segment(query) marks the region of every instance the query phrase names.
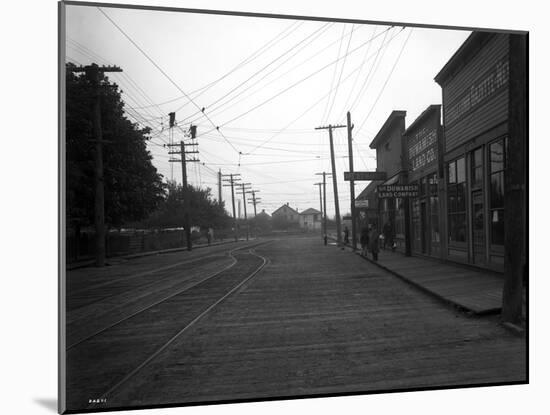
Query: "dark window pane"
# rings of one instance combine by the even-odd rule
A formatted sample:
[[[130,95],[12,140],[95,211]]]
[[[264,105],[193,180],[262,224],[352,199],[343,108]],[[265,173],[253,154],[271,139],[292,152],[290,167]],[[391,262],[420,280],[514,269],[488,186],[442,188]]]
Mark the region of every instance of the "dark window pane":
[[[478,167],[473,169],[472,176],[472,186],[477,187],[481,186],[483,181],[483,169],[482,167]]]
[[[504,245],[504,211],[500,209],[498,210],[491,210],[491,243],[498,245]]]
[[[504,172],[500,171],[502,172],[496,173],[491,175],[491,186],[490,208],[500,208],[504,207]]]
[[[456,183],[456,163],[454,162],[452,162],[448,164],[448,183],[452,184],[455,183]]]
[[[466,214],[453,214],[449,216],[449,240],[452,242],[466,242]]]
[[[450,186],[448,190],[448,206],[449,212],[456,212],[457,208],[456,191],[456,186]]]
[[[504,147],[502,139],[490,144],[490,165],[491,173],[493,173],[504,169]]]
[[[456,215],[456,241],[461,242],[465,242],[466,240],[466,215],[464,214],[460,214]]]
[[[457,183],[460,183],[465,182],[466,178],[465,165],[465,159],[463,158],[459,158],[461,159],[457,159],[456,163],[457,169]]]
[[[466,199],[465,184],[463,183],[459,183],[461,184],[457,184],[456,189],[457,187],[457,206],[456,210],[459,212],[464,212],[466,209]]]
[[[473,165],[474,167],[478,167],[482,166],[483,162],[482,157],[482,148],[480,147],[474,151],[473,161]]]

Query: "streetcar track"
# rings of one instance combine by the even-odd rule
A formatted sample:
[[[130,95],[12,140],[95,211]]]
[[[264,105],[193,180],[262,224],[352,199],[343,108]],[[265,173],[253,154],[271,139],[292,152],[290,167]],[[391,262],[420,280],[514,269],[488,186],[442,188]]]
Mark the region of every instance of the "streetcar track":
[[[258,246],[253,244],[234,248],[229,250],[223,249],[214,253],[208,253],[192,259],[187,259],[184,261],[149,270],[136,274],[132,274],[113,280],[109,280],[98,283],[98,284],[75,290],[68,294],[72,296],[83,294],[92,289],[100,288],[111,285],[116,284],[117,282],[130,280],[164,271],[183,265],[189,264],[213,257],[223,257],[234,250],[245,249],[249,247]]]
[[[233,253],[250,247],[249,252],[252,248],[272,241],[263,241],[258,244],[235,248],[228,252],[229,256],[233,257],[233,262],[220,270],[200,280],[157,301],[152,304],[150,304],[135,312],[118,320],[115,322],[106,326],[79,340],[69,345],[66,350],[68,351],[90,339],[136,316],[150,309],[199,285],[232,268],[238,261],[233,255]],[[253,255],[260,256],[255,254]]]
[[[167,341],[144,361],[127,374],[120,380],[102,394],[100,399],[105,399],[129,380],[150,363],[172,344],[176,340],[210,312],[227,298],[238,290],[247,282],[260,272],[269,262],[267,258],[258,254],[250,248],[248,252],[253,255],[261,259],[262,263],[256,269],[224,295],[208,307]],[[264,243],[272,242],[270,240]]]

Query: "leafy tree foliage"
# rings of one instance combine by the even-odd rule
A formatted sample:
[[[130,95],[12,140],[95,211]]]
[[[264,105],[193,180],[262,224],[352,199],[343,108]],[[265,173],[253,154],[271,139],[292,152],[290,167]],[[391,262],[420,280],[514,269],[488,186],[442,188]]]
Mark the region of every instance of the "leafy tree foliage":
[[[141,220],[155,210],[165,196],[165,186],[160,175],[152,163],[152,156],[145,146],[150,130],[146,128],[142,129],[124,116],[124,106],[118,86],[104,76],[100,81],[101,117],[103,140],[108,142],[103,147],[105,203],[105,221],[108,226],[118,227],[127,222]],[[84,75],[71,72],[72,64],[67,64],[66,93],[66,192],[68,223],[84,226],[93,224],[94,206],[94,182],[95,150],[93,126],[93,114],[94,90]]]
[[[222,229],[231,227],[231,219],[225,211],[223,203],[219,204],[217,201],[213,200],[210,188],[202,189],[188,184],[188,192],[190,200],[190,208],[191,226],[198,226],[202,228],[209,228]],[[184,211],[183,186],[174,182],[169,181],[167,185],[168,193],[167,197],[161,202],[158,209],[146,220],[141,222],[141,226],[150,227],[164,228],[171,227],[181,227],[184,223]]]

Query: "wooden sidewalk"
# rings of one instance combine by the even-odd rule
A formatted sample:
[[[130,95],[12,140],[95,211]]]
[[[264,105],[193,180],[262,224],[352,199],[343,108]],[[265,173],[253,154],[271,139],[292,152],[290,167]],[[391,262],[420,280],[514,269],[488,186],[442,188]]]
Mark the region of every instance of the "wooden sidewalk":
[[[501,311],[502,293],[504,280],[502,275],[489,271],[479,270],[462,265],[419,257],[407,257],[401,253],[381,250],[378,261],[373,261],[370,252],[368,260],[406,281],[431,294],[445,301],[474,314],[482,314],[497,313]]]

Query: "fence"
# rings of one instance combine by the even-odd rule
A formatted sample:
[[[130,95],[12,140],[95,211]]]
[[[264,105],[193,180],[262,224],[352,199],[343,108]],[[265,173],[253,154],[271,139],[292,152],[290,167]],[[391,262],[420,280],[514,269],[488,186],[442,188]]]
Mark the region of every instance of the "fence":
[[[108,233],[106,239],[106,255],[109,257],[176,248],[182,248],[186,246],[186,239],[184,230],[136,230],[134,231],[116,231]],[[68,263],[93,258],[95,254],[95,234],[92,232],[81,232],[78,236],[75,234],[68,234],[66,242],[67,251],[66,253]],[[198,232],[193,232],[191,238],[194,244],[207,243],[206,235]],[[230,232],[224,230],[214,231],[214,239],[219,241],[225,239]]]

